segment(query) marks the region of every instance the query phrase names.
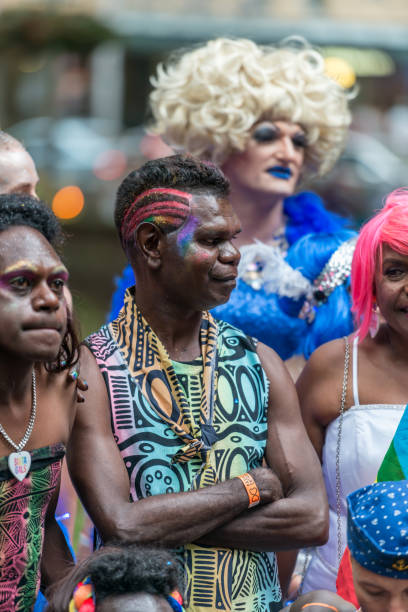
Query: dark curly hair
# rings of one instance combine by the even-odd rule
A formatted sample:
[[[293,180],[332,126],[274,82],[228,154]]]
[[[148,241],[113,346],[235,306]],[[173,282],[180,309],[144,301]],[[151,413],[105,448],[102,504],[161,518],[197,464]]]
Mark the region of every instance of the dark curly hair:
[[[122,222],[127,211],[137,196],[149,189],[160,187],[178,189],[182,189],[195,194],[211,194],[217,197],[226,197],[229,193],[229,184],[228,180],[217,166],[210,162],[201,161],[189,155],[180,154],[148,161],[137,170],[131,172],[122,182],[117,192],[114,215],[115,222],[120,239],[123,245],[122,228]]]
[[[63,237],[61,227],[56,217],[50,208],[43,202],[31,196],[19,194],[0,194],[0,231],[4,231],[10,227],[20,225],[32,227],[41,233],[54,248],[58,248],[62,245]]]
[[[13,226],[27,226],[40,232],[57,252],[61,248],[64,238],[60,224],[53,212],[45,203],[31,196],[18,194],[0,194],[0,232],[4,231]],[[59,371],[72,367],[78,360],[79,355],[78,351],[79,341],[72,318],[72,313],[68,313],[67,330],[62,342],[60,350],[55,363],[45,365],[46,369],[50,371]]]
[[[47,612],[66,612],[76,586],[80,581],[89,576],[93,585],[96,601],[96,605],[108,597],[131,594],[146,593],[166,598],[178,587],[180,580],[180,571],[175,561],[168,551],[151,547],[141,547],[133,544],[129,545],[120,544],[105,546],[80,563],[63,579],[51,587],[46,594],[49,601]]]

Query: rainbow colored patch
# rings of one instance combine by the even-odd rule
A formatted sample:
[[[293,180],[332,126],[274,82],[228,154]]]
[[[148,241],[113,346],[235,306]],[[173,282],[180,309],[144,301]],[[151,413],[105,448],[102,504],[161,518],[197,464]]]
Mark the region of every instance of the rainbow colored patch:
[[[190,202],[192,198],[192,194],[175,189],[169,188],[154,188],[145,191],[137,196],[130,206],[123,219],[122,226],[122,240],[125,242],[130,242],[136,229],[144,222],[148,222],[156,224],[164,231],[169,231],[176,229],[182,225],[190,213]],[[146,200],[145,204],[142,202]]]

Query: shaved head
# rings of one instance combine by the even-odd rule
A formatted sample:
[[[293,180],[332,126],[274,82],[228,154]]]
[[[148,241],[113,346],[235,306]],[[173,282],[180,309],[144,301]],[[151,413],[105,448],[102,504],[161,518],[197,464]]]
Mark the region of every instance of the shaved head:
[[[36,192],[36,188],[39,178],[32,158],[19,141],[6,132],[0,131],[0,194],[11,193],[19,193],[37,197]]]
[[[0,150],[7,150],[11,148],[18,147],[24,148],[21,142],[9,134],[5,132],[0,130]]]

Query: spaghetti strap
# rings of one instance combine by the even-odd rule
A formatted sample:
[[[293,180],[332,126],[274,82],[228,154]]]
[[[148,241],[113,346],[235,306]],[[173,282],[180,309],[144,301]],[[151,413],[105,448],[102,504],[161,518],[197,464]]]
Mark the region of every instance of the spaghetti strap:
[[[358,382],[358,336],[355,336],[353,340],[353,349],[352,366],[353,388],[353,397],[355,406],[359,406]]]

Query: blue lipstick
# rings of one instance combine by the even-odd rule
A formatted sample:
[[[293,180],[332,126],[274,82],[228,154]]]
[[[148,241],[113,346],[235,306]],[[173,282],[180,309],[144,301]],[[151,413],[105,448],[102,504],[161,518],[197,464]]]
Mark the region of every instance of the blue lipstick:
[[[271,175],[277,178],[279,178],[284,180],[288,180],[290,179],[292,175],[292,171],[289,167],[281,166],[275,166],[273,167],[268,169],[267,172]]]

